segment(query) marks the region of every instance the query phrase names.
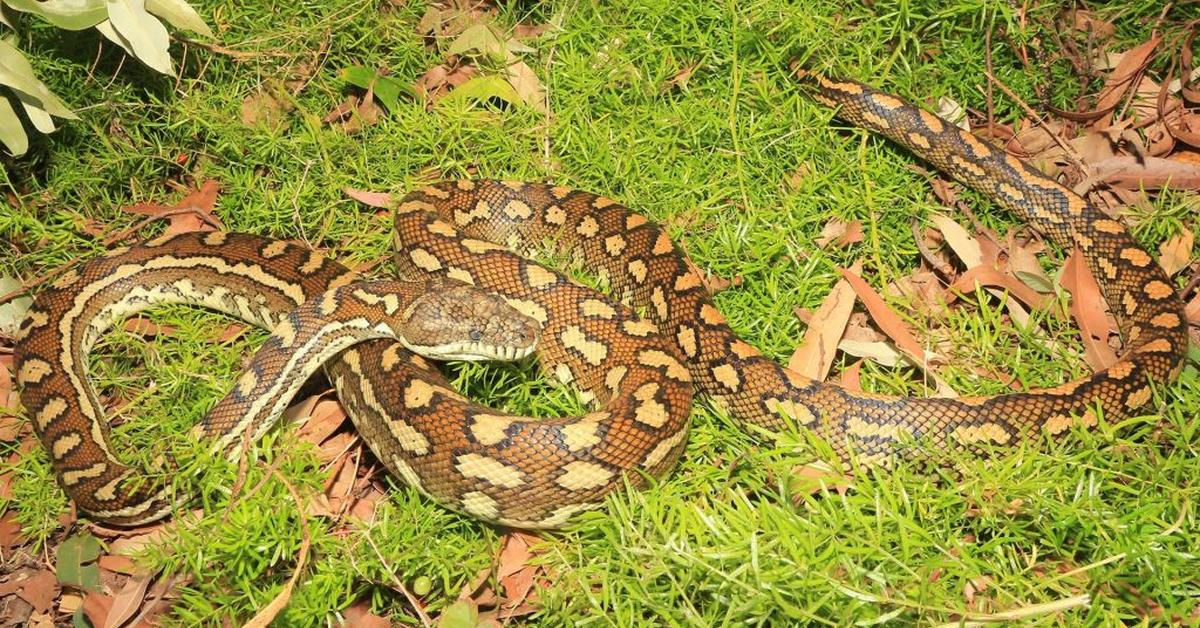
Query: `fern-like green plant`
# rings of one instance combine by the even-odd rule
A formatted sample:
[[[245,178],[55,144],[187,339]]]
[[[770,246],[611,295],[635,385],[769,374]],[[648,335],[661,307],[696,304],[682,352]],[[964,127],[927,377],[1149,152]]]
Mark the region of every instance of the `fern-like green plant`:
[[[176,28],[212,37],[213,33],[192,7],[184,0],[0,0],[0,23],[12,30],[13,24],[5,15],[6,9],[35,15],[60,28],[75,31],[94,28],[148,67],[163,74],[174,76],[174,69],[169,50],[169,35],[161,19]],[[72,119],[77,116],[37,78],[29,61],[16,45],[16,37],[0,38],[0,84],[7,88],[0,95],[0,142],[14,155],[24,154],[28,149],[29,137],[14,102],[20,105],[33,128],[42,133],[55,131],[54,117]]]

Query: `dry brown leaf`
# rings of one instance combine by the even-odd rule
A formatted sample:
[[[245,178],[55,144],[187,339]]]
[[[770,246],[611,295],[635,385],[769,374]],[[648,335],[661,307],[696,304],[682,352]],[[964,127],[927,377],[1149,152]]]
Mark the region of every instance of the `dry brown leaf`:
[[[329,509],[336,515],[342,511],[347,500],[351,499],[350,493],[357,476],[357,465],[348,463],[350,456],[344,456],[338,459],[335,468],[325,482],[325,490],[324,494],[327,499]]]
[[[142,606],[148,586],[153,579],[153,575],[146,574],[130,578],[114,598],[103,627],[108,628],[119,628],[134,616]]]
[[[219,344],[229,343],[236,339],[246,332],[248,328],[247,325],[240,323],[230,323],[224,327],[220,334],[212,340]]]
[[[947,302],[952,302],[958,295],[973,292],[980,287],[989,287],[1000,288],[1019,300],[1030,308],[1037,309],[1045,306],[1047,302],[1047,297],[1037,292],[1013,276],[1004,274],[991,266],[976,266],[966,271],[948,287],[945,298]]]
[[[847,222],[837,218],[832,218],[823,228],[820,234],[814,241],[820,248],[827,248],[831,243],[839,247],[844,247],[854,243],[861,242],[863,238],[862,223],[857,220]]]
[[[431,108],[440,100],[450,94],[452,90],[479,75],[478,69],[470,64],[452,65],[443,64],[433,67],[415,81],[412,86],[415,92],[425,97],[427,108]]]
[[[26,422],[19,419],[15,416],[6,416],[0,415],[0,442],[9,442],[17,440],[23,434]]]
[[[538,24],[518,23],[515,27],[513,33],[514,38],[520,40],[532,39],[539,37],[545,33],[558,28],[553,24]]]
[[[167,206],[156,203],[138,203],[121,209],[126,212],[156,218],[166,218],[169,222],[163,235],[173,235],[183,233],[223,230],[225,225],[213,214],[220,185],[215,179],[209,179],[173,206]]]
[[[800,162],[793,171],[786,176],[784,180],[784,185],[790,190],[796,190],[800,188],[805,180],[811,175],[811,166],[806,162]]]
[[[1200,324],[1200,294],[1198,294],[1188,302],[1185,308],[1185,315],[1188,321],[1193,324]]]
[[[395,207],[395,199],[390,193],[380,192],[371,192],[348,187],[344,187],[343,192],[352,199],[368,206],[383,209],[391,209]]]
[[[803,496],[818,494],[830,489],[840,495],[845,495],[852,486],[851,480],[852,479],[822,462],[814,462],[793,467],[789,480],[789,490],[794,494],[793,501],[797,505]]]
[[[1112,37],[1115,33],[1115,26],[1111,22],[1101,19],[1090,11],[1084,10],[1074,10],[1072,14],[1073,27],[1080,32],[1088,35],[1097,41],[1103,41]]]
[[[1160,255],[1159,264],[1169,276],[1173,276],[1190,263],[1194,239],[1194,235],[1192,231],[1184,227],[1179,234],[1169,239],[1160,246]]]
[[[968,269],[984,264],[985,259],[983,248],[979,239],[972,235],[964,228],[951,218],[940,214],[931,215],[931,220],[942,235],[945,242]]]
[[[858,275],[845,269],[839,269],[840,274],[846,280],[870,314],[873,321],[893,342],[922,368],[928,368],[928,362],[923,349],[905,322],[889,308],[880,295]]]
[[[530,599],[536,576],[542,567],[528,564],[535,555],[530,548],[541,540],[532,534],[514,531],[506,535],[496,568],[496,578],[505,595],[505,602],[501,605],[512,609]]]
[[[833,287],[817,310],[807,322],[808,326],[802,341],[789,359],[788,368],[808,378],[823,381],[827,378],[836,354],[837,345],[844,334],[855,304],[855,292],[846,279],[840,279]],[[851,269],[854,273],[861,273],[861,262],[857,262]]]
[[[54,572],[47,570],[40,570],[24,581],[16,592],[17,596],[29,603],[36,611],[45,612],[51,610],[54,599],[59,595],[60,586]]]
[[[842,276],[848,279],[859,299],[866,307],[876,325],[906,354],[910,361],[924,372],[934,385],[935,389],[934,396],[949,398],[958,396],[957,392],[935,372],[932,362],[932,355],[923,350],[904,321],[888,308],[882,297],[859,276],[844,269],[838,269]],[[843,345],[844,341],[838,345],[840,349]]]
[[[324,123],[336,124],[346,133],[352,135],[358,133],[364,128],[376,124],[383,114],[383,110],[376,104],[373,92],[369,90],[360,97],[356,94],[351,94],[323,118]]]
[[[124,330],[130,333],[146,337],[169,336],[173,335],[178,329],[174,326],[163,324],[159,324],[140,316],[126,320],[123,326]]]
[[[1048,150],[1057,147],[1056,137],[1062,137],[1065,133],[1065,127],[1062,122],[1052,121],[1045,124],[1031,125],[1017,132],[1015,136],[1009,140],[1006,146],[1006,151],[1025,157],[1031,157],[1042,154]]]
[[[1011,272],[1024,283],[1039,293],[1052,294],[1054,290],[1052,280],[1043,269],[1034,252],[1029,244],[1021,245],[1011,233],[1007,236],[1006,249],[1008,256],[1008,266]]]
[[[271,128],[279,128],[286,122],[287,114],[295,108],[290,99],[278,97],[274,92],[260,88],[245,98],[241,106],[240,115],[241,122],[248,126],[262,125]]]
[[[348,432],[341,432],[325,440],[319,447],[317,454],[318,460],[322,463],[327,463],[332,461],[347,450],[356,438],[355,434]]]
[[[1200,152],[1189,150],[1181,150],[1171,155],[1170,158],[1174,161],[1183,163],[1192,164],[1200,166]]]
[[[107,618],[110,613],[114,601],[112,597],[102,594],[89,591],[83,599],[82,610],[93,626],[102,626],[106,625]]]
[[[505,70],[505,77],[523,102],[540,113],[548,113],[546,93],[536,74],[524,61],[517,61],[507,66]]]
[[[386,499],[386,494],[373,486],[367,490],[365,495],[355,500],[349,511],[349,515],[357,518],[365,522],[370,523],[374,521],[375,511],[380,503]]]
[[[964,588],[964,598],[968,605],[974,605],[978,594],[986,590],[989,586],[991,581],[989,577],[984,576],[971,579],[966,584]]]
[[[933,318],[939,318],[945,315],[947,311],[946,303],[943,297],[942,286],[937,274],[930,270],[919,268],[908,275],[900,278],[888,284],[884,289],[884,295],[907,300],[915,311]]]
[[[704,270],[702,270],[693,263],[689,257],[684,258],[692,272],[698,276],[706,289],[711,294],[716,294],[732,287],[737,287],[742,285],[744,281],[744,277],[740,274],[728,279]]]
[[[26,540],[21,533],[21,529],[14,512],[11,510],[0,515],[0,549],[8,549],[23,544]]]
[[[319,446],[341,426],[347,417],[346,411],[336,399],[322,399],[316,403],[309,414],[309,418],[300,429],[297,435],[302,440]]]
[[[862,392],[861,379],[861,368],[864,360],[859,359],[842,371],[840,378],[840,385],[848,390]]]
[[[346,620],[345,628],[390,628],[391,624],[387,619],[376,615],[370,612],[370,603],[366,600],[360,600],[345,609],[342,613]]]
[[[683,90],[687,88],[688,81],[698,66],[698,64],[692,64],[684,67],[666,80],[659,91],[664,93],[676,88]]]
[[[1071,139],[1067,142],[1075,151],[1077,157],[1084,165],[1095,163],[1116,156],[1112,141],[1105,132],[1097,131],[1092,131],[1084,135]]]
[[[1157,34],[1149,40],[1125,52],[1116,66],[1107,78],[1104,86],[1098,96],[1094,113],[1100,113],[1098,126],[1108,126],[1107,122],[1111,119],[1111,113],[1123,99],[1129,88],[1145,69],[1149,63],[1162,38]]]
[[[1085,359],[1091,368],[1098,371],[1106,368],[1116,362],[1117,356],[1108,343],[1108,337],[1113,331],[1108,322],[1107,305],[1101,295],[1099,286],[1087,266],[1083,263],[1081,254],[1077,248],[1068,258],[1064,264],[1060,283],[1072,296],[1070,312],[1080,328],[1085,351]]]
[[[1132,156],[1117,156],[1091,164],[1091,176],[1088,181],[1104,182],[1116,187],[1134,190],[1157,190],[1167,188],[1188,191],[1200,188],[1200,165],[1189,161],[1170,158],[1147,157],[1142,161]]]
[[[102,569],[126,575],[132,575],[141,571],[129,556],[119,555],[107,554],[99,557],[98,564]]]

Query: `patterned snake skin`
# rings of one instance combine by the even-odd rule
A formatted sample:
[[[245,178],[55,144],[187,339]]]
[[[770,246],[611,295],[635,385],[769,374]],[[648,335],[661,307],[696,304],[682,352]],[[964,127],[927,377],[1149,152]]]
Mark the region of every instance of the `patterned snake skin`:
[[[841,118],[895,140],[964,183],[987,193],[1063,246],[1078,246],[1120,323],[1127,349],[1116,364],[1092,376],[1051,389],[991,397],[948,399],[895,398],[851,391],[807,379],[770,361],[731,332],[697,275],[662,229],[607,197],[536,183],[469,181],[440,184],[412,192],[397,207],[395,244],[401,273],[414,277],[443,276],[493,291],[544,328],[537,352],[543,368],[564,382],[573,382],[597,408],[584,416],[539,420],[505,414],[474,404],[454,392],[437,370],[393,341],[371,340],[344,351],[325,367],[363,437],[390,470],[440,503],[484,520],[521,527],[560,527],[576,512],[597,507],[606,494],[665,474],[683,449],[693,389],[707,396],[741,421],[776,431],[799,425],[826,439],[844,459],[882,465],[918,450],[963,449],[973,452],[1066,433],[1072,424],[1089,425],[1130,415],[1150,401],[1153,384],[1172,381],[1181,368],[1186,339],[1181,302],[1169,279],[1122,225],[1034,169],[928,112],[859,83],[834,81],[800,69],[796,75],[818,101],[840,108]],[[237,234],[183,235],[117,252],[72,271],[39,297],[24,324],[16,359],[23,400],[61,481],[81,509],[115,523],[136,523],[167,515],[176,502],[168,483],[122,465],[110,451],[100,405],[86,380],[83,354],[114,316],[163,298],[206,304],[270,328],[295,306],[353,280],[343,267],[297,245]],[[619,304],[517,254],[548,250],[570,258],[611,286]],[[228,440],[236,428],[217,428]]]

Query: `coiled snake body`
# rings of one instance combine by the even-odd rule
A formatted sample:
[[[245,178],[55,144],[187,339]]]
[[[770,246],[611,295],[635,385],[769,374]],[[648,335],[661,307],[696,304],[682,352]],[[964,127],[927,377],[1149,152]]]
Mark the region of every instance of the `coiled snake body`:
[[[343,351],[325,366],[362,436],[391,471],[443,504],[490,522],[526,527],[559,527],[576,512],[595,507],[608,492],[664,474],[683,449],[693,388],[702,392],[742,421],[776,431],[798,424],[825,438],[842,457],[883,464],[908,450],[914,438],[923,447],[983,450],[1065,433],[1072,424],[1095,425],[1099,411],[1109,420],[1131,414],[1151,400],[1153,383],[1173,380],[1181,367],[1186,335],[1181,302],[1165,274],[1119,223],[1027,165],[929,113],[857,82],[838,82],[801,70],[796,74],[818,100],[839,108],[843,119],[887,136],[970,186],[981,189],[1064,246],[1078,246],[1119,322],[1128,350],[1106,371],[1051,389],[983,398],[935,399],[895,398],[855,392],[807,379],[767,359],[731,331],[698,277],[662,229],[610,199],[570,189],[531,183],[458,181],[424,188],[407,196],[396,209],[396,260],[404,275],[447,277],[494,292],[542,327],[538,354],[544,369],[578,386],[598,407],[584,416],[542,420],[507,415],[472,403],[451,390],[438,371],[394,341],[372,340]],[[352,281],[347,269],[303,247],[245,234],[182,235],[110,254],[70,272],[39,296],[22,328],[15,362],[22,399],[63,486],[83,511],[115,523],[138,523],[164,516],[175,502],[168,483],[121,464],[110,450],[100,405],[86,380],[83,353],[115,315],[167,298],[208,304],[264,326],[277,325],[298,303],[327,298],[321,313],[337,321],[345,302],[323,295]],[[562,275],[515,254],[548,245],[609,283],[624,306],[572,283]],[[231,415],[208,417],[203,431],[228,441],[263,430]],[[248,393],[269,379],[271,360],[260,356],[236,387]],[[278,328],[267,346],[285,351]],[[316,366],[316,351],[299,360]],[[644,309],[643,320],[629,306]]]

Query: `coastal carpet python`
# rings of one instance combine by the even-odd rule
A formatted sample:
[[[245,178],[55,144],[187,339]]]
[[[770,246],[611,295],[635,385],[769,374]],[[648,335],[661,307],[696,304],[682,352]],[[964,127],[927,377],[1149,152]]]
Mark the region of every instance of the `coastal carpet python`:
[[[1171,381],[1180,371],[1186,340],[1182,304],[1167,276],[1120,223],[1021,161],[926,111],[856,82],[841,82],[797,69],[796,75],[818,101],[840,108],[841,119],[883,134],[966,184],[986,192],[1060,244],[1079,248],[1119,323],[1127,348],[1116,363],[1100,373],[1053,388],[991,397],[944,399],[896,398],[858,392],[807,379],[767,359],[731,331],[698,276],[663,230],[609,198],[538,183],[466,181],[439,184],[413,192],[398,203],[395,227],[396,260],[404,276],[442,276],[489,290],[542,326],[538,355],[545,370],[577,386],[596,409],[582,416],[541,420],[512,416],[474,404],[453,391],[438,370],[394,341],[372,340],[342,351],[325,368],[365,441],[392,472],[440,503],[490,522],[522,527],[561,527],[574,513],[596,507],[607,493],[666,473],[684,446],[693,388],[743,422],[776,431],[799,425],[824,438],[844,458],[882,465],[922,448],[985,451],[1067,432],[1071,426],[1129,416],[1152,399],[1152,384]],[[324,294],[353,280],[346,268],[299,245],[239,234],[184,234],[117,251],[69,272],[39,296],[22,328],[15,361],[23,401],[65,489],[82,511],[111,522],[133,524],[164,516],[177,502],[168,480],[122,465],[111,452],[101,406],[87,383],[83,352],[114,316],[166,297],[201,302],[270,328],[301,302],[324,298],[335,320],[343,303]],[[516,255],[547,248],[576,261],[611,287],[618,303],[573,283],[561,274]],[[246,427],[237,419],[205,423],[204,432],[230,439]],[[265,370],[256,362],[235,388],[254,389]]]

